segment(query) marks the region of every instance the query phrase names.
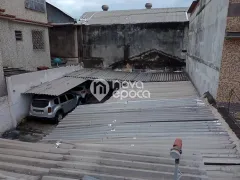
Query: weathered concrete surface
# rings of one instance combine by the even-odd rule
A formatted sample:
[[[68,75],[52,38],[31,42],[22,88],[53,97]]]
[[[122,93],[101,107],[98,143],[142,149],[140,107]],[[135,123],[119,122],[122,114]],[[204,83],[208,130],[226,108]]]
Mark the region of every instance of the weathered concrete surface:
[[[5,9],[5,13],[8,14],[14,15],[18,17],[19,18],[26,19],[34,21],[42,22],[43,23],[47,23],[47,13],[41,13],[27,9],[25,7],[25,0],[1,0],[0,3],[0,5],[1,9]]]
[[[37,66],[44,66],[51,67],[50,53],[49,42],[48,28],[44,27],[26,24],[8,21],[9,20],[0,19],[0,38],[1,44],[0,48],[2,52],[3,66],[18,68],[21,68],[27,70],[37,70]],[[32,40],[32,30],[39,30],[44,32],[44,50],[34,50]],[[23,41],[16,41],[15,34],[16,29],[18,31],[22,31]]]
[[[5,96],[7,91],[6,90],[6,85],[4,76],[3,67],[3,62],[1,50],[0,48],[0,97],[4,96],[4,94]]]
[[[195,11],[190,18],[189,39],[188,49],[187,66],[187,71],[190,77],[197,89],[201,95],[207,91],[209,91],[215,99],[217,95],[218,84],[219,80],[219,73],[221,65],[223,46],[224,39],[225,35],[227,15],[228,11],[229,0],[201,0],[200,5]]]
[[[186,41],[184,41],[186,34],[188,23],[157,23],[155,24],[148,24],[126,25],[95,26],[85,26],[79,27],[78,31],[78,35],[80,38],[79,47],[81,48],[79,53],[81,57],[100,57],[104,59],[103,62],[105,68],[112,64],[116,62],[120,61],[124,59],[124,50],[126,45],[130,46],[129,56],[133,56],[142,53],[151,49],[155,49],[163,51],[166,53],[183,58],[182,54],[182,50],[186,48]]]
[[[51,57],[68,58],[78,58],[78,48],[77,43],[74,42],[77,41],[77,27],[75,26],[55,26],[49,29],[50,48],[51,50]]]
[[[6,96],[2,97],[0,97],[0,136],[7,130],[11,129],[12,127],[13,129],[13,124],[12,119],[9,108],[8,99],[8,97]]]

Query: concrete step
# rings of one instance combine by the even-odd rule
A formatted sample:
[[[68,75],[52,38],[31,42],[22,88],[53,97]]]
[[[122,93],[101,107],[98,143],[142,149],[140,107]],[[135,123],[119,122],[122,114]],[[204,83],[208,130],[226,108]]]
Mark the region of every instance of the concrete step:
[[[157,180],[161,179],[168,180],[172,180],[173,178],[173,173],[158,172],[144,171],[146,172],[141,171],[138,175],[137,171],[128,170],[128,174],[120,174],[120,170],[115,171],[108,174],[100,171],[96,172],[93,168],[93,171],[74,170],[64,169],[51,169],[50,172],[51,175],[56,175],[60,176],[67,177],[82,179],[83,176],[86,175],[91,176],[98,179],[103,180],[141,180],[145,179],[152,180]],[[193,176],[188,174],[184,174],[182,178],[182,179],[187,180],[208,180],[208,177],[204,176]],[[115,174],[119,174],[119,175],[115,175]]]
[[[0,154],[0,162],[4,162],[18,164],[27,165],[31,165],[35,167],[52,168],[57,167],[57,165],[58,161],[46,160],[39,159],[33,158],[24,157],[8,155]]]
[[[123,170],[130,169],[140,170],[146,171],[144,170],[154,171],[159,172],[157,171],[167,172],[171,173],[174,172],[175,167],[174,163],[173,165],[159,164],[146,163],[129,161],[106,159],[99,158],[97,159],[85,157],[81,157],[81,161],[75,162],[71,161],[67,162],[60,162],[59,161],[58,166],[62,168],[71,168],[76,169],[89,170],[88,167],[94,168],[97,169],[101,168],[106,169],[117,169],[122,168]],[[191,165],[187,166],[184,166],[180,165],[181,170],[184,174],[185,173],[197,175],[206,175],[205,170],[204,170],[200,168],[191,167]]]
[[[18,164],[2,162],[0,164],[0,170],[8,171],[22,174],[32,175],[37,176],[42,175],[40,176],[44,175],[47,175],[49,173],[49,169],[45,168],[44,168],[29,166]]]
[[[29,180],[39,180],[40,178],[40,176],[34,176],[23,174],[22,174],[11,172],[0,170],[0,174],[4,176],[7,176],[7,178],[5,179],[14,178],[18,180],[20,179]],[[1,175],[0,178],[1,180]]]
[[[0,154],[10,155],[17,156],[26,157],[42,159],[58,161],[61,161],[63,159],[63,155],[61,154],[47,153],[31,151],[18,150],[10,149],[0,148]]]

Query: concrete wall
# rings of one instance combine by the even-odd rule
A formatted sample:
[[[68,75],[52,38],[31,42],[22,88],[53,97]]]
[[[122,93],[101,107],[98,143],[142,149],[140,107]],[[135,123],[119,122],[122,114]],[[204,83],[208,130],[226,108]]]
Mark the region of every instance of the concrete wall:
[[[1,9],[5,9],[6,12],[4,13],[17,16],[17,18],[20,18],[35,21],[46,23],[47,23],[47,13],[44,13],[30,10],[25,8],[25,0],[0,0],[0,5]]]
[[[78,57],[78,49],[75,45],[75,39],[77,39],[77,37],[75,37],[75,34],[77,30],[76,26],[68,25],[70,26],[55,26],[49,29],[49,36],[50,42],[51,56],[53,57],[70,58],[74,58]]]
[[[1,44],[0,49],[2,50],[3,66],[8,66],[18,68],[22,68],[28,70],[35,70],[39,66],[44,66],[51,67],[50,52],[49,41],[48,28],[39,26],[14,22],[2,19],[0,19],[0,42]],[[33,48],[32,37],[32,30],[37,30],[44,31],[45,49],[43,50],[34,50]],[[22,41],[16,41],[15,34],[15,30],[22,31],[23,39]]]
[[[0,51],[0,97],[4,96],[5,94],[6,96],[6,87],[4,75],[3,68],[3,64],[2,59],[1,48]]]
[[[5,97],[0,97],[0,137],[5,131],[9,130],[14,127],[13,124],[12,118],[10,112],[8,101],[8,100],[7,96],[3,96]]]
[[[200,94],[204,94],[208,90],[216,99],[218,86],[219,78],[219,72],[221,65],[224,37],[225,37],[226,23],[228,10],[229,0],[201,0],[199,5],[195,11],[190,18],[189,39],[188,48],[187,67],[187,71],[191,79],[195,85]]]
[[[74,22],[74,19],[66,14],[62,12],[62,11],[48,3],[46,4],[47,10],[48,22],[53,23],[65,23]]]
[[[14,127],[24,118],[28,115],[30,105],[31,97],[32,96],[26,95],[22,95],[22,92],[23,93],[35,86],[37,86],[43,83],[51,81],[58,78],[62,77],[67,74],[80,69],[80,67],[78,66],[71,66],[67,67],[64,67],[52,69],[44,71],[40,71],[24,74],[7,77],[6,81],[7,81],[8,96],[10,109],[10,112],[12,116],[13,126]]]
[[[182,50],[185,48],[186,44],[184,44],[185,32],[189,30],[186,28],[187,24],[181,23],[157,23],[155,24],[147,24],[125,25],[98,26],[87,26],[79,27],[78,34],[80,38],[79,45],[79,53],[81,57],[98,57],[103,58],[103,63],[105,67],[124,59],[124,45],[130,44],[130,56],[134,56],[149,50],[154,49],[161,50],[169,54],[183,58],[182,54]]]
[[[222,59],[221,69],[217,99],[218,103],[228,103],[230,95],[231,90],[234,90],[238,97],[240,97],[240,43],[240,39],[238,38],[226,38],[224,42],[223,54]],[[231,10],[237,7],[240,7],[240,0],[230,0],[230,5],[229,12],[227,20],[227,32],[240,32],[240,15],[239,11],[232,11],[236,13],[230,13]],[[239,103],[240,99],[239,99],[234,95],[231,101],[233,103]]]

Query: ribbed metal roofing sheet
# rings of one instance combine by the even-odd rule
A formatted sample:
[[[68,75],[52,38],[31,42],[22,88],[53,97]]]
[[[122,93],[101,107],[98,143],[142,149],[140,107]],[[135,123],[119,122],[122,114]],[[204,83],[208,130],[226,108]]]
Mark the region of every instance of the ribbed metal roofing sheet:
[[[238,179],[240,174],[235,170],[240,168],[240,161],[238,151],[235,144],[229,135],[228,131],[224,127],[221,121],[214,116],[209,108],[199,99],[177,99],[169,100],[146,101],[133,101],[101,104],[84,106],[80,106],[65,118],[52,133],[44,138],[44,141],[55,140],[60,140],[73,143],[79,143],[79,147],[83,147],[87,150],[86,144],[95,144],[89,145],[89,149],[95,147],[95,149],[104,149],[109,153],[113,152],[106,147],[112,147],[116,149],[128,149],[128,152],[135,152],[139,150],[151,152],[165,153],[169,153],[169,148],[177,137],[183,139],[183,156],[188,156],[199,152],[203,157],[204,168],[211,179],[220,179],[222,175],[226,179]],[[192,170],[184,173],[183,177],[187,174],[192,174]],[[203,176],[196,179],[204,179]],[[180,164],[184,162],[181,159]],[[234,169],[231,168],[234,163]],[[225,165],[223,169],[221,165]],[[189,165],[193,167],[196,165]]]
[[[188,81],[188,78],[184,72],[158,72],[150,73],[152,72],[147,73],[141,72],[131,72],[115,71],[109,70],[91,69],[83,69],[72,73],[65,76],[68,77],[80,78],[89,79],[99,79],[112,80],[129,81],[133,81],[152,82],[163,82],[182,81]]]
[[[43,84],[36,87],[34,87],[24,93],[25,94],[29,94],[46,95],[57,96],[62,94],[75,87],[81,84],[86,81],[86,80],[79,78],[66,77],[62,77],[62,78],[54,80],[50,82],[44,83]]]
[[[77,147],[84,148],[87,153],[100,149],[105,151],[105,157],[110,157],[110,154],[117,156],[116,152],[130,153],[128,158],[133,161],[136,156],[154,153],[163,153],[167,155],[163,158],[169,158],[169,150],[176,138],[181,138],[183,141],[183,158],[180,162],[181,167],[186,165],[184,161],[185,157],[191,158],[187,164],[191,168],[195,167],[206,169],[207,174],[198,172],[199,177],[196,177],[196,172],[189,169],[184,172],[182,179],[205,179],[207,175],[211,179],[239,179],[240,175],[238,171],[240,163],[239,154],[236,144],[237,143],[224,125],[222,120],[218,118],[213,114],[211,109],[200,98],[192,97],[184,98],[186,94],[182,86],[189,87],[186,82],[156,83],[146,83],[155,93],[172,95],[174,91],[177,87],[182,90],[178,93],[178,98],[172,99],[159,99],[149,100],[128,100],[120,102],[111,102],[100,104],[80,106],[71,113],[59,124],[55,130],[44,138],[44,141],[55,140],[62,140],[66,142],[78,144]],[[201,154],[203,158],[204,167],[190,163],[197,157],[188,157],[194,154],[196,155],[196,152]],[[166,161],[162,160],[155,160],[166,165]],[[117,175],[112,170],[111,175]],[[191,90],[192,95],[197,95]],[[172,179],[169,176],[164,179]],[[149,177],[145,179],[152,179],[152,176]],[[164,177],[165,171],[161,177]],[[176,83],[176,86],[172,85]]]
[[[189,22],[187,12],[188,8],[156,8],[155,9],[151,9],[129,10],[108,11],[92,12],[88,12],[84,13],[80,19],[80,24],[91,25],[102,25],[123,24],[128,24],[149,23],[157,23],[178,22]]]

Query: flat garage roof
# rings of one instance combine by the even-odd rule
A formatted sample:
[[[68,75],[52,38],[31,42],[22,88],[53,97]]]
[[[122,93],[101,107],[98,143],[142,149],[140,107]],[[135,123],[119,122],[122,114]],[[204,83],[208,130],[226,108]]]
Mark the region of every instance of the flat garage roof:
[[[63,77],[62,78],[54,80],[50,82],[43,83],[43,84],[33,88],[24,93],[25,94],[32,94],[45,95],[58,96],[81,84],[85,82],[86,80],[81,78]]]

